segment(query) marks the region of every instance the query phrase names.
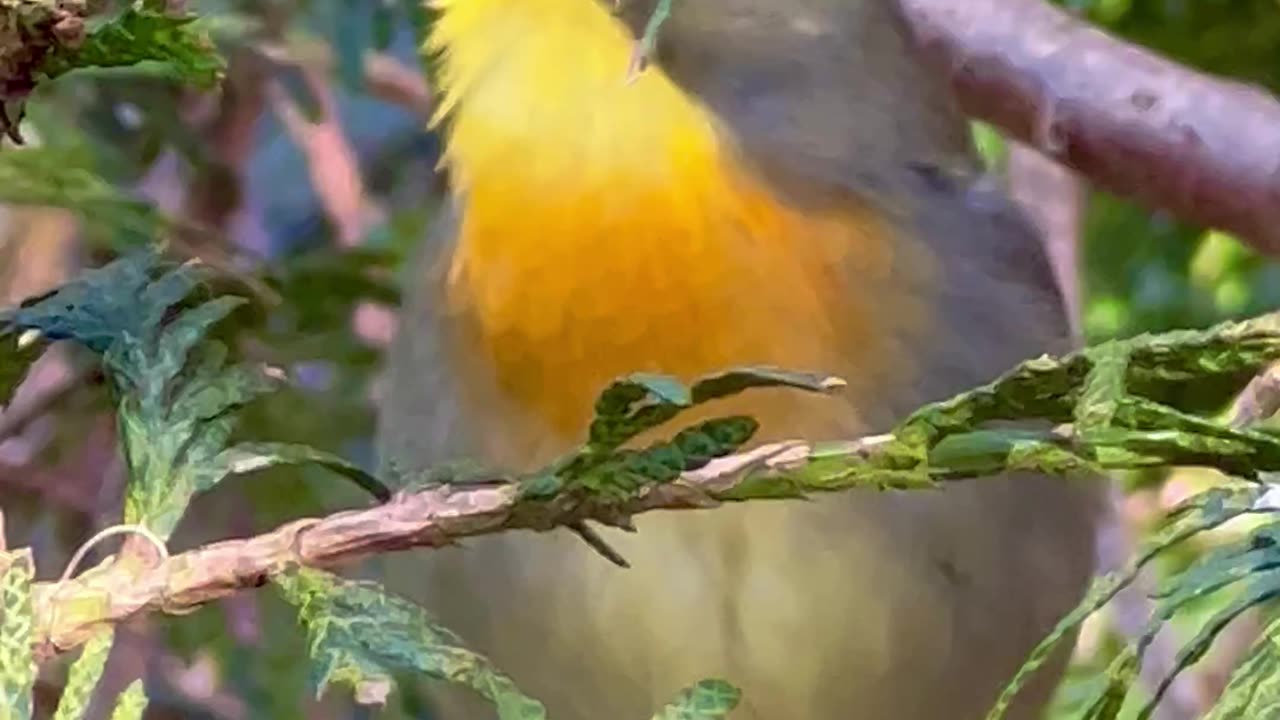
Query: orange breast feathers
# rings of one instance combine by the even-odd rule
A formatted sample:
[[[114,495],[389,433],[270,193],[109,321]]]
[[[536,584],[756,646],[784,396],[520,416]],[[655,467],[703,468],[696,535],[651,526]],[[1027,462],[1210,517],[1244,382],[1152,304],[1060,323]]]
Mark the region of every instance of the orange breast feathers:
[[[888,229],[861,206],[801,210],[784,202],[748,167],[715,116],[654,68],[628,84],[626,73],[635,39],[595,0],[444,0],[430,45],[441,53],[440,80],[445,96],[437,118],[447,120],[446,154],[461,218],[448,276],[447,303],[464,331],[460,367],[474,382],[488,384],[509,411],[570,442],[582,435],[596,394],[612,379],[636,371],[666,372],[685,378],[739,365],[762,364],[839,374],[856,388],[904,370],[904,358],[892,358],[880,318],[913,314],[906,297],[893,298],[894,247]],[[787,423],[777,434],[830,433],[856,421],[849,402],[803,405],[756,396],[747,409],[770,428],[770,414]]]

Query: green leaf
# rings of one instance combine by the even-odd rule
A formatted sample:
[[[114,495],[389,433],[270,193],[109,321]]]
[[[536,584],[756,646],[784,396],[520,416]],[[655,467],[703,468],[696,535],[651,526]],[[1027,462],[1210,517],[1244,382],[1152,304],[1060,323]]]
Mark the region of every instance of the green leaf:
[[[466,686],[491,701],[500,720],[541,720],[547,716],[541,704],[523,695],[511,680],[493,667],[485,658],[465,648],[458,637],[437,623],[419,606],[388,594],[378,584],[349,581],[321,571],[299,567],[274,579],[284,598],[298,608],[299,620],[307,631],[318,695],[334,682],[352,688],[359,703],[381,705],[394,687],[394,674],[408,671]]]
[[[151,280],[156,261],[150,253],[135,253],[97,269],[88,271],[54,291],[25,301],[18,307],[0,313],[0,321],[12,329],[22,330],[37,329],[49,340],[74,339],[95,352],[104,353],[117,343],[124,332],[140,332],[144,324],[138,299]],[[0,153],[2,158],[10,153]]]
[[[844,381],[832,376],[791,371],[766,367],[754,367],[731,370],[699,379],[692,386],[690,395],[695,405],[738,394],[749,389],[766,388],[791,388],[820,393],[829,393],[846,387]]]
[[[50,55],[41,66],[41,72],[52,79],[81,68],[134,66],[143,63],[155,63],[170,73],[173,79],[207,89],[216,85],[224,73],[224,63],[193,16],[177,17],[153,10],[131,7],[111,19],[92,28],[83,42],[75,49],[64,49]]]
[[[1140,662],[1132,646],[1124,648],[1114,660],[1105,673],[1098,695],[1086,710],[1080,720],[1115,720],[1123,707],[1129,690],[1138,676]]]
[[[141,720],[148,704],[147,698],[142,680],[136,680],[117,698],[115,707],[111,715],[111,720]]]
[[[133,241],[151,242],[162,230],[175,224],[148,204],[128,196],[103,178],[86,162],[84,153],[61,147],[42,146],[38,147],[6,148],[0,155],[0,201],[17,205],[58,207],[72,212],[87,222],[90,230],[106,227],[119,231]]]
[[[1009,705],[1034,674],[1051,656],[1060,641],[1075,631],[1088,617],[1101,608],[1136,579],[1142,570],[1160,554],[1194,535],[1219,526],[1235,518],[1256,511],[1258,501],[1266,491],[1261,485],[1238,484],[1214,489],[1189,498],[1168,515],[1161,526],[1139,550],[1134,561],[1125,570],[1097,579],[1078,606],[1060,620],[1047,637],[1039,643],[1004,690],[987,716],[987,720],[998,720],[1006,714]]]
[[[108,627],[95,634],[84,646],[78,659],[71,665],[65,687],[54,716],[54,720],[76,720],[86,716],[93,692],[102,676],[114,639],[114,630]]]
[[[382,502],[390,499],[390,493],[385,484],[359,467],[338,456],[305,445],[282,443],[259,443],[240,443],[223,451],[208,465],[200,469],[202,479],[198,484],[201,488],[210,487],[226,475],[246,473],[266,468],[287,465],[316,465],[347,477]]]
[[[595,407],[596,416],[589,430],[589,444],[598,450],[609,450],[619,447],[640,434],[665,423],[686,409],[755,388],[786,387],[817,392],[828,392],[843,386],[842,382],[831,377],[766,368],[741,368],[700,378],[689,388],[671,376],[650,374],[635,374],[612,383],[600,396]]]
[[[209,301],[184,313],[164,328],[158,341],[154,367],[145,380],[144,395],[155,398],[162,397],[165,389],[175,380],[186,365],[192,350],[203,341],[213,326],[224,319],[233,311],[247,302],[243,297],[223,296]],[[191,288],[187,288],[178,299],[184,298]]]
[[[1135,720],[1147,720],[1155,711],[1156,707],[1176,678],[1182,671],[1202,658],[1216,638],[1229,623],[1245,612],[1280,596],[1280,571],[1272,570],[1261,574],[1249,582],[1244,592],[1216,613],[1202,626],[1195,636],[1180,649],[1173,666],[1156,686],[1149,701],[1138,713]]]
[[[571,486],[606,500],[622,500],[649,484],[669,482],[717,457],[735,452],[753,436],[759,425],[748,417],[721,417],[678,432],[670,441],[658,442],[644,449],[620,449],[639,435],[672,420],[684,410],[755,388],[788,388],[827,393],[844,385],[832,377],[767,368],[741,368],[700,378],[690,388],[668,375],[634,374],[611,384],[598,398],[585,446],[547,469],[520,480],[523,499],[547,499]]]
[[[636,374],[612,383],[598,398],[595,408],[596,417],[591,424],[589,432],[589,443],[600,450],[613,450],[641,433],[668,421],[681,410],[692,406],[692,399],[688,389],[676,379],[665,375]]]
[[[1192,565],[1166,580],[1154,595],[1157,601],[1146,629],[1137,642],[1137,649],[1140,659],[1153,641],[1161,626],[1192,602],[1241,581],[1280,567],[1280,546],[1277,542],[1280,525],[1270,524],[1254,531],[1247,540],[1218,548],[1195,561]]]
[[[24,550],[0,554],[0,720],[27,720],[32,717],[33,708],[32,692],[37,672],[32,650],[34,615],[32,588],[35,573],[31,552]]]
[[[606,456],[584,455],[570,462],[522,480],[521,495],[522,499],[546,499],[569,487],[587,492],[592,498],[602,500],[622,500],[633,496],[644,487],[673,481],[685,472],[698,469],[712,459],[733,453],[749,440],[759,426],[755,420],[745,417],[727,417],[706,421],[680,431],[669,441],[655,443],[641,450],[618,450]]]
[[[346,476],[383,500],[389,494],[374,477],[338,457],[302,446],[261,444],[226,448],[242,407],[277,388],[280,382],[258,366],[227,364],[227,347],[206,337],[213,327],[245,302],[237,297],[218,297],[180,309],[197,290],[207,286],[207,269],[195,264],[173,265],[149,250],[136,252],[83,275],[59,289],[0,316],[1,330],[38,330],[50,339],[74,339],[101,355],[116,396],[119,433],[130,477],[125,499],[125,522],[145,524],[164,539],[173,531],[194,494],[210,489],[226,475],[271,465],[317,464]]]
[[[1126,343],[1114,342],[1103,345],[1091,356],[1092,366],[1085,379],[1080,398],[1074,410],[1074,418],[1077,433],[1086,437],[1091,432],[1110,427],[1121,402],[1125,398],[1126,372],[1128,368],[1130,346]]]
[[[682,691],[675,701],[653,716],[653,720],[718,720],[726,717],[740,703],[741,693],[737,688],[722,680],[704,680]]]
[[[1280,356],[1280,314],[1270,314],[1243,322],[1225,323],[1203,331],[1178,331],[1101,344],[1060,358],[1043,357],[1026,361],[991,383],[915,411],[894,431],[902,443],[904,456],[923,459],[931,446],[944,436],[972,431],[989,422],[1033,419],[1062,423],[1074,421],[1087,380],[1095,367],[1106,366],[1095,375],[1091,398],[1079,411],[1084,413],[1087,427],[1096,411],[1105,420],[1121,385],[1129,398],[1159,392],[1171,384],[1207,379],[1214,376],[1254,373]]]
[[[199,473],[205,463],[221,452],[234,424],[233,411],[275,386],[258,369],[236,366],[224,368],[225,348],[212,346],[193,352],[211,326],[240,304],[235,298],[208,301],[187,312],[174,314],[173,309],[204,283],[204,269],[194,265],[173,266],[149,250],[132,253],[101,268],[89,271],[49,294],[31,300],[0,317],[11,330],[37,330],[51,340],[72,339],[101,355],[118,402],[119,433],[131,479],[125,496],[126,522],[143,522],[164,538],[176,525],[192,495],[199,490]]]

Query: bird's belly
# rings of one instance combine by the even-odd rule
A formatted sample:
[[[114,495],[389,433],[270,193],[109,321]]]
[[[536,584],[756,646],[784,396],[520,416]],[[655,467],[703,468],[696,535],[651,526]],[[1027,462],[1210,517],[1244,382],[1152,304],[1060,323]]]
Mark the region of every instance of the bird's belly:
[[[473,540],[465,547],[431,553],[432,609],[562,720],[645,717],[693,681],[720,677],[744,689],[743,719],[850,718],[857,720],[977,720],[1044,630],[1069,606],[1089,563],[1066,550],[1089,546],[1088,533],[1030,532],[1016,539],[1002,535],[1010,522],[997,495],[1036,492],[1052,502],[1055,492],[1040,479],[1020,478],[1015,481],[994,480],[927,496],[846,494],[805,502],[754,503],[711,510],[645,514],[637,519],[638,534],[604,530],[606,540],[631,562],[631,569],[616,568],[567,531],[510,534]],[[489,710],[460,694],[446,694],[447,719],[489,718]],[[1057,512],[1079,499],[1058,491]],[[1002,655],[993,658],[989,639],[999,636]],[[994,500],[995,509],[980,512],[978,504]]]
[[[689,682],[720,676],[744,687],[744,718],[856,718],[860,720],[965,720],[978,717],[1027,650],[1073,599],[1091,558],[1069,550],[1089,546],[1088,536],[1051,525],[1036,513],[1061,512],[1076,496],[1037,480],[975,482],[937,493],[888,494],[852,493],[804,502],[755,503],[710,511],[654,513],[637,518],[638,534],[607,532],[607,538],[633,565],[628,571],[614,567],[569,532],[511,534],[468,541],[466,548],[430,553],[432,608],[563,720],[645,717]],[[696,214],[683,204],[635,203],[619,216],[605,204],[578,203],[555,210],[525,205],[515,214],[472,202],[462,223],[447,290],[452,358],[474,456],[518,471],[537,467],[582,441],[597,393],[615,378],[641,370],[690,378],[740,365],[762,364],[838,375],[850,384],[836,397],[787,390],[755,390],[703,412],[751,414],[763,423],[759,440],[841,438],[884,427],[919,400],[915,346],[945,358],[948,349],[929,340],[930,298],[922,269],[907,257],[908,243],[854,208],[806,214],[746,193],[704,193]],[[995,633],[1019,635],[992,659],[983,639]],[[1081,566],[1046,568],[1046,556],[1079,560]],[[474,707],[445,714],[447,718],[489,717]]]

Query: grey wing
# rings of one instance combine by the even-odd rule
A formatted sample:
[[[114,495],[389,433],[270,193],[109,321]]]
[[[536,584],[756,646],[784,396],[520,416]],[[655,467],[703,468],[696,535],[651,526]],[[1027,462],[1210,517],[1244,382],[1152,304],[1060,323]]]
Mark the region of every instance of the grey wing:
[[[414,473],[458,459],[465,451],[465,422],[445,348],[443,294],[446,263],[455,240],[458,226],[458,213],[451,203],[446,203],[427,236],[404,269],[402,303],[397,331],[386,356],[378,413],[377,444],[380,470]]]
[[[907,236],[918,238],[941,265],[939,274],[920,292],[937,296],[942,331],[966,335],[942,345],[952,351],[936,358],[937,368],[913,397],[904,397],[900,412],[987,380],[1023,359],[1064,349],[1069,336],[1059,291],[1036,231],[1000,189],[984,183],[966,119],[952,98],[945,78],[921,63],[896,1],[877,0],[688,0],[677,5],[660,36],[657,61],[675,82],[706,103],[741,150],[779,194],[798,206],[845,202],[850,193],[900,224]],[[625,5],[624,19],[639,33],[654,1],[636,0]],[[909,353],[912,344],[923,343],[920,354],[934,359],[938,337],[901,338]],[[909,281],[908,267],[896,281]]]

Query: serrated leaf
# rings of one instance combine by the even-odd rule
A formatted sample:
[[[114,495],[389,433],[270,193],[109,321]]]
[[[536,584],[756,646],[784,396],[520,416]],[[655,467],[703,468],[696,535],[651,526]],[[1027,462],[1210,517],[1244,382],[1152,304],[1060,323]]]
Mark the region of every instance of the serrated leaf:
[[[1186,500],[1167,516],[1162,525],[1138,551],[1135,560],[1125,570],[1096,579],[1080,603],[1058,622],[1046,638],[1039,643],[1003,691],[987,716],[987,720],[998,720],[1004,717],[1009,705],[1034,674],[1050,657],[1061,640],[1074,631],[1088,618],[1134,581],[1145,567],[1160,554],[1198,533],[1217,527],[1239,516],[1253,512],[1266,489],[1256,485],[1239,485],[1212,489]]]
[[[394,685],[394,675],[404,672],[415,672],[468,687],[492,702],[501,720],[542,720],[547,716],[542,705],[522,694],[512,681],[481,656],[465,648],[457,636],[434,621],[421,607],[389,594],[375,583],[349,581],[322,571],[299,567],[274,579],[284,598],[298,608],[299,620],[307,630],[310,654],[314,665],[313,678],[318,694],[334,683],[351,687],[360,703],[381,704]]]
[[[974,477],[999,473],[1009,470],[1035,470],[1061,475],[1098,469],[1096,464],[1076,453],[1067,438],[1052,438],[1041,432],[1005,429],[1001,430],[979,430],[942,437],[928,452],[927,461],[929,476],[942,479],[949,477]]]
[[[225,64],[193,16],[180,17],[137,7],[130,7],[117,16],[90,29],[84,41],[76,49],[63,49],[48,56],[39,69],[51,79],[82,68],[101,68],[131,66],[143,63],[157,63],[170,72],[173,79],[207,89],[215,86],[222,76]]]
[[[173,309],[204,285],[206,269],[198,265],[165,263],[152,249],[129,254],[103,267],[85,273],[60,288],[6,313],[2,318],[10,330],[36,329],[51,339],[73,339],[100,354],[116,397],[119,435],[130,477],[125,499],[125,522],[145,524],[164,539],[173,530],[194,494],[211,486],[208,465],[224,450],[240,408],[278,385],[259,368],[235,365],[225,368],[226,348],[215,342],[203,343],[208,330],[243,302],[237,298],[216,298],[176,314]]]
[[[1280,314],[1271,314],[1243,322],[1224,323],[1204,331],[1179,331],[1105,343],[1057,358],[1043,357],[1026,361],[989,384],[917,410],[895,429],[906,456],[922,459],[932,445],[944,436],[972,431],[989,422],[1034,419],[1063,423],[1074,420],[1087,379],[1094,366],[1111,364],[1111,368],[1096,376],[1098,397],[1115,396],[1115,388],[1122,384],[1129,398],[1144,395],[1172,383],[1217,376],[1255,372],[1280,357]],[[1112,372],[1123,368],[1123,378]]]
[[[1121,342],[1103,344],[1091,357],[1092,366],[1085,378],[1080,398],[1073,412],[1077,434],[1085,436],[1096,430],[1109,427],[1125,395],[1125,387],[1130,351],[1130,345]]]
[[[66,684],[54,715],[54,720],[78,720],[86,715],[93,692],[102,676],[114,639],[114,630],[108,627],[101,630],[89,639],[83,648],[80,655],[70,668]]]
[[[681,692],[677,698],[657,714],[653,716],[653,720],[718,720],[726,717],[740,702],[741,692],[734,686],[722,680],[704,680]]]
[[[157,345],[157,355],[155,365],[148,377],[149,384],[147,394],[160,395],[177,377],[186,365],[192,350],[203,341],[212,327],[225,318],[233,311],[247,302],[244,298],[233,296],[223,296],[208,301],[197,307],[187,311],[164,328]]]
[[[682,473],[698,469],[711,460],[737,451],[752,437],[758,428],[757,421],[746,417],[724,417],[703,422],[680,431],[668,441],[658,442],[640,450],[619,450],[607,455],[585,454],[520,480],[522,499],[549,499],[568,487],[586,491],[592,498],[604,500],[621,500],[632,497],[645,486],[675,481]]]
[[[34,609],[32,595],[34,564],[30,550],[0,553],[0,720],[27,720],[32,717],[33,707],[32,692],[37,673],[31,645],[34,625]]]
[[[148,700],[142,680],[137,680],[129,685],[127,689],[118,696],[110,720],[141,720],[148,704]]]
[[[193,376],[178,389],[172,400],[170,407],[156,410],[163,413],[169,423],[195,426],[202,422],[217,418],[277,389],[278,382],[266,374],[262,368],[250,365],[236,365],[209,375]]]
[[[845,387],[844,381],[828,375],[789,371],[777,368],[763,367],[751,367],[731,370],[699,379],[691,386],[690,395],[694,405],[738,394],[749,389],[768,388],[789,388],[821,393],[831,392]]]
[[[826,376],[767,368],[740,368],[703,377],[688,387],[670,375],[635,374],[612,383],[598,398],[585,447],[547,468],[521,480],[521,496],[526,499],[546,499],[571,486],[590,491],[605,499],[624,499],[645,485],[672,481],[683,472],[696,469],[709,460],[737,451],[757,430],[757,422],[747,417],[719,418],[679,432],[670,441],[656,443],[642,450],[620,449],[641,434],[671,420],[685,409],[755,388],[779,387],[826,393],[843,385],[842,381]]]
[[[1142,658],[1162,626],[1190,603],[1227,587],[1232,584],[1280,567],[1280,546],[1277,542],[1280,525],[1273,524],[1255,530],[1245,541],[1218,548],[1195,561],[1192,565],[1164,581],[1154,595],[1157,601],[1146,628],[1136,643],[1138,657]]]
[[[641,433],[664,423],[674,417],[679,411],[692,405],[689,389],[673,377],[653,374],[635,374],[614,382],[600,394],[595,406],[595,418],[590,425],[588,443],[602,450],[610,450],[620,446]]]
[[[1194,637],[1179,650],[1173,665],[1156,686],[1150,699],[1137,714],[1135,720],[1148,720],[1175,679],[1182,671],[1202,658],[1217,637],[1230,622],[1245,612],[1280,596],[1280,571],[1272,570],[1260,573],[1252,577],[1239,597],[1235,598],[1206,621]]]
[[[143,325],[137,300],[151,279],[156,259],[148,252],[128,255],[99,268],[82,273],[70,282],[44,295],[26,300],[19,307],[6,310],[0,318],[8,326],[22,330],[37,329],[49,340],[74,339],[95,352],[104,353],[117,343],[123,333],[131,330],[136,333]],[[9,153],[0,153],[2,158]]]
[[[700,378],[689,388],[673,377],[656,374],[634,374],[614,382],[599,396],[595,408],[596,416],[589,430],[589,443],[602,451],[621,446],[638,435],[670,420],[685,409],[740,393],[752,388],[783,387],[818,392],[827,392],[843,386],[842,382],[828,376],[786,371],[773,368],[740,368]]]

